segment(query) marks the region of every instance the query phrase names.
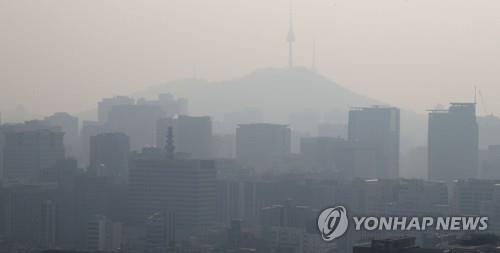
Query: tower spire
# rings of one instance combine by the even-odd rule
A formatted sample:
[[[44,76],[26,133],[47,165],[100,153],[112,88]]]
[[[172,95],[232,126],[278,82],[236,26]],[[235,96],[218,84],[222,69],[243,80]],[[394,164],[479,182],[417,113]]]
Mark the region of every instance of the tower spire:
[[[290,0],[289,3],[289,30],[287,38],[287,41],[289,45],[289,68],[292,68],[293,66],[293,44],[295,41],[295,35],[293,29],[293,5],[292,0]]]

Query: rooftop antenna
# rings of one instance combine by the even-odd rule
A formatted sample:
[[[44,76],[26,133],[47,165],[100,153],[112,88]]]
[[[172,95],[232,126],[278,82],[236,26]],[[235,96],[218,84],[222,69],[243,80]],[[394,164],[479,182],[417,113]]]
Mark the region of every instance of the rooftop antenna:
[[[295,41],[295,35],[293,31],[293,5],[292,0],[290,0],[289,3],[289,30],[287,38],[287,42],[289,43],[289,68],[292,68],[293,66],[293,44]]]
[[[479,102],[481,102],[481,106],[485,115],[488,115],[488,112],[486,103],[481,91],[481,89],[477,89],[476,85],[475,87],[475,95],[474,102],[476,105],[477,99],[477,93],[479,93],[479,97],[481,101]]]

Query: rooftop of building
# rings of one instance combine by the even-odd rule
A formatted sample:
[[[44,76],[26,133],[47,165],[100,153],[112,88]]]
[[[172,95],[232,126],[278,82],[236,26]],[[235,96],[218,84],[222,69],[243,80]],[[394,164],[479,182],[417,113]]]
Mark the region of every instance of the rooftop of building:
[[[356,111],[373,110],[388,110],[393,109],[400,110],[396,107],[389,106],[383,105],[373,105],[371,106],[364,106],[354,107],[350,107],[350,111]]]
[[[289,126],[287,124],[283,124],[265,123],[250,123],[246,124],[238,124],[239,127],[274,127],[285,128]]]

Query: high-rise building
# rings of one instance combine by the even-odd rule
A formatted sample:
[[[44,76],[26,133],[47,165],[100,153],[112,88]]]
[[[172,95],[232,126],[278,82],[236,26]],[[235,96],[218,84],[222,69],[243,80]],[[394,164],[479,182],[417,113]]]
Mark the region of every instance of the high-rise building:
[[[166,152],[158,149],[146,149],[141,153],[135,154],[131,159],[131,166],[129,176],[129,206],[130,221],[137,225],[145,224],[150,216],[156,213],[166,211],[176,216],[176,238],[182,239],[189,235],[193,235],[205,231],[213,225],[215,218],[216,186],[216,171],[214,161],[206,160],[190,160],[172,159],[167,156]]]
[[[464,179],[477,177],[478,163],[478,126],[476,120],[475,107],[475,103],[452,103],[448,110],[433,110],[429,112],[428,131],[428,161],[429,179],[442,180]]]
[[[2,178],[4,176],[4,172],[3,165],[4,164],[3,160],[4,155],[3,153],[5,140],[4,139],[4,135],[3,130],[4,132],[2,125],[0,125],[0,176],[1,174],[0,178]]]
[[[257,189],[258,183],[252,180],[236,179],[219,179],[217,182],[217,221],[225,225],[229,225],[232,220],[242,220],[249,224],[255,223],[257,220],[259,209],[257,203]]]
[[[169,252],[175,252],[174,250],[176,246],[175,244],[176,238],[176,218],[175,213],[164,211],[160,211],[153,214],[147,219],[146,230],[146,244],[145,242],[146,253]]]
[[[55,184],[16,184],[7,186],[1,190],[2,203],[1,208],[2,215],[1,219],[2,229],[2,234],[13,242],[30,247],[43,246],[54,246],[57,229],[56,227],[55,196],[58,189]]]
[[[122,133],[105,133],[103,134],[99,134],[90,138],[90,167],[103,167],[106,171],[105,175],[112,178],[115,182],[125,183],[128,178],[128,164],[130,149],[130,144],[129,137]]]
[[[174,122],[174,135],[176,150],[178,152],[190,154],[193,159],[207,159],[212,158],[212,122],[209,116],[197,117],[180,115]]]
[[[500,145],[489,145],[487,150],[480,150],[479,157],[480,163],[480,169],[479,178],[484,179],[493,179],[500,180]]]
[[[480,213],[481,205],[483,201],[491,201],[492,199],[495,186],[499,181],[487,180],[470,179],[464,180],[460,179],[453,182],[451,189],[451,197],[450,202],[452,210],[455,214],[464,215],[479,215]]]
[[[56,245],[57,223],[57,215],[55,202],[51,200],[44,200],[41,204],[41,221],[40,219],[41,235],[40,242],[43,247],[50,248],[54,247]]]
[[[160,94],[157,100],[149,100],[142,98],[137,101],[137,104],[142,105],[146,104],[153,105],[157,105],[161,106],[165,113],[167,117],[173,117],[179,115],[188,115],[188,103],[187,99],[183,98],[177,98],[171,94],[167,93],[165,94]]]
[[[272,166],[273,161],[285,157],[291,153],[291,130],[287,125],[271,124],[257,123],[259,124],[240,124],[236,131],[236,157],[239,161],[259,167],[267,167]]]
[[[89,158],[90,156],[90,137],[103,133],[112,132],[109,128],[109,126],[104,123],[102,123],[95,121],[83,121],[80,136],[80,150],[79,161],[84,167],[88,167],[90,164]]]
[[[59,112],[44,118],[45,123],[49,125],[57,126],[61,127],[61,128],[64,133],[64,143],[67,156],[68,155],[76,156],[78,154],[79,142],[79,121],[78,117],[76,117],[64,112]]]
[[[373,174],[378,178],[397,178],[399,174],[400,116],[399,108],[385,107],[375,106],[373,107],[354,108],[349,111],[348,140],[351,141],[357,150],[363,150],[363,153],[371,154],[373,162],[366,163],[366,168],[361,167],[356,171],[358,177],[372,177]]]
[[[17,125],[4,127],[4,146],[3,151],[4,155],[3,164],[5,178],[26,179],[35,179],[40,177],[44,169],[52,168],[58,160],[64,159],[65,155],[65,151],[63,141],[64,134],[59,127],[53,127],[44,125],[39,122],[35,121]]]
[[[157,120],[165,117],[165,113],[160,105],[140,104],[135,105],[125,105],[113,106],[108,115],[108,122],[111,129],[116,132],[121,132],[130,137],[130,145],[132,150],[139,150],[144,147],[148,146],[151,147],[156,145],[156,126]]]
[[[105,216],[101,215],[96,215],[88,222],[87,227],[87,231],[86,246],[87,250],[94,252],[104,252],[104,251],[108,252],[116,250],[121,248],[123,239],[123,231],[122,224],[118,222],[114,222],[109,219]]]
[[[114,106],[123,105],[132,105],[135,103],[134,99],[129,97],[123,96],[115,96],[117,97],[109,98],[105,98],[101,100],[98,104],[98,121],[101,123],[105,123],[108,119],[108,115]]]
[[[483,216],[489,217],[488,222],[488,231],[495,233],[500,233],[500,184],[495,184],[493,187],[492,197],[491,200],[485,200],[481,201],[480,210],[480,215]]]

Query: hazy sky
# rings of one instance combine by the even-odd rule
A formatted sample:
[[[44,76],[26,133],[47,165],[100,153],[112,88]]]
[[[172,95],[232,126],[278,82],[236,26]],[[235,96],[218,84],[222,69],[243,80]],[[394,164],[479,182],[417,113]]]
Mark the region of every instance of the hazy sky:
[[[0,110],[12,109],[17,104],[23,104],[36,113],[46,114],[62,110],[77,112],[92,108],[102,96],[127,95],[151,85],[192,76],[196,67],[199,76],[211,80],[222,80],[246,74],[259,67],[284,66],[287,62],[288,0],[50,0],[0,0]],[[474,84],[481,88],[488,113],[500,114],[500,0],[295,0],[296,63],[310,67],[314,38],[317,46],[317,64],[320,72],[354,91],[395,105],[422,111],[438,103],[445,104],[452,100],[472,101]]]

